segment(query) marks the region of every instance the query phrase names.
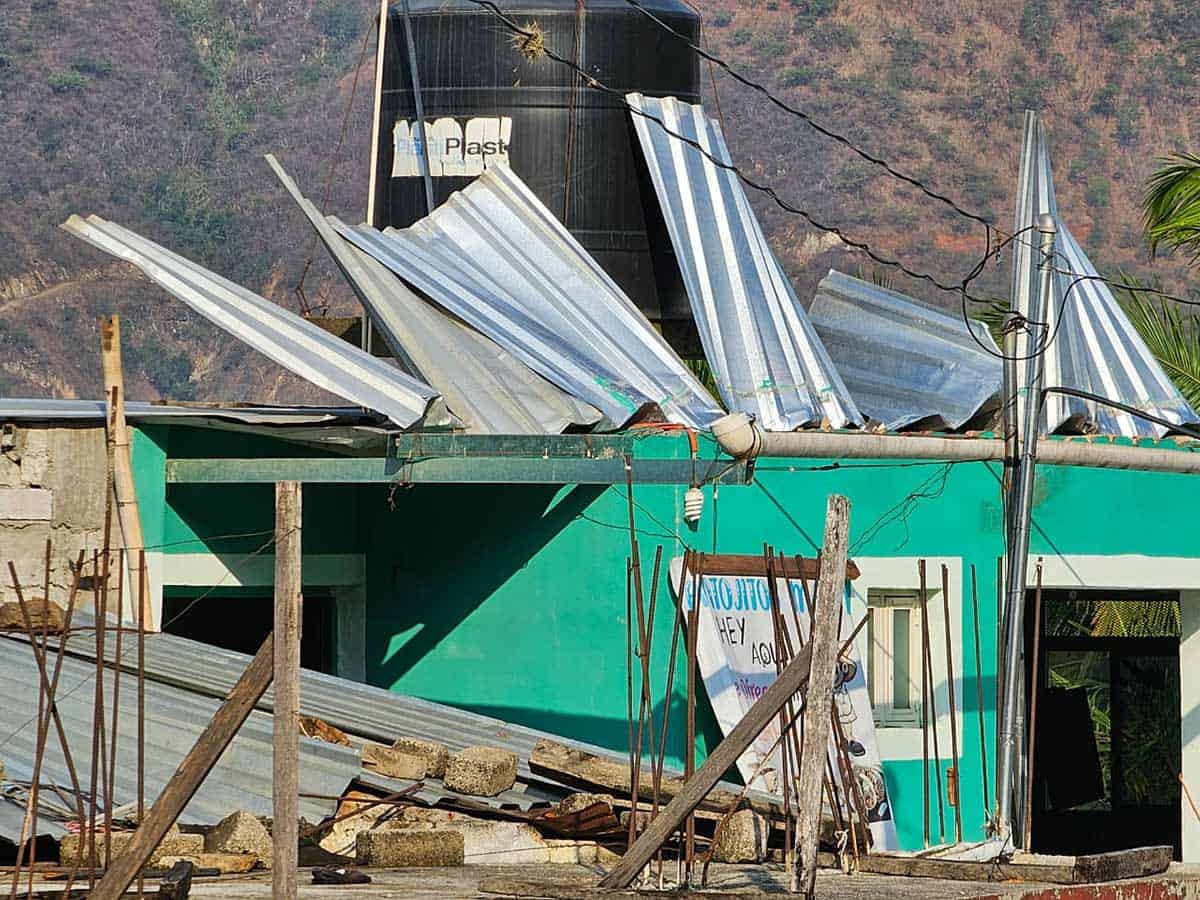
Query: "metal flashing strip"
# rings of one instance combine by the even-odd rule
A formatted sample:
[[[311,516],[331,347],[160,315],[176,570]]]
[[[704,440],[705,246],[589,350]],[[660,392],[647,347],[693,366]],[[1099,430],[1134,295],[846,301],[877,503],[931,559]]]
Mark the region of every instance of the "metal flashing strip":
[[[597,408],[615,424],[625,423],[647,404],[657,404],[670,421],[705,430],[724,412],[616,283],[506,165],[498,162],[428,216],[407,229],[380,232],[367,226],[337,225],[340,233],[451,313],[495,341],[553,384]]]
[[[1002,374],[999,351],[986,327],[973,321],[970,332],[961,317],[926,306],[906,296],[871,283],[831,270],[819,285],[808,315],[861,412],[891,431],[920,422],[936,427],[959,429],[999,392]]]
[[[732,162],[720,128],[700,107],[671,98],[651,98],[633,92],[626,97],[632,109],[646,112],[632,117],[680,267],[706,357],[728,408],[751,415],[767,430],[786,431],[823,422],[835,428],[862,424],[862,417],[770,247],[735,173],[719,167],[695,147],[677,138],[646,116],[658,118],[673,132],[694,141],[716,160]]]
[[[323,389],[387,416],[400,427],[452,425],[457,423],[432,388],[260,296],[120,226],[93,215],[85,219],[73,214],[62,226],[68,232],[118,258],[136,265],[153,281],[207,319],[276,362]]]
[[[342,237],[334,227],[347,227],[333,216],[326,219],[304,195],[274,157],[267,154],[267,162],[303,212],[374,322],[399,364],[411,375],[435,387],[470,432],[490,434],[528,434],[559,433],[571,426],[595,426],[603,418],[596,409],[560,390],[484,335],[453,318],[411,291],[394,273]]]
[[[1042,123],[1036,112],[1027,110],[1014,230],[1020,231],[1034,224],[1039,214],[1050,213],[1058,223],[1054,278],[1047,327],[1056,338],[1047,345],[1044,353],[1045,385],[1081,390],[1121,402],[1179,424],[1194,424],[1200,419],[1168,377],[1103,281],[1093,280],[1099,274],[1059,215],[1047,143]],[[1043,426],[1048,433],[1063,428],[1132,437],[1139,436],[1161,437],[1168,430],[1127,413],[1086,400],[1050,393],[1045,398]],[[1036,232],[1026,232],[1026,240],[1015,243],[1012,306],[1023,315],[1030,318],[1037,276]],[[1029,332],[1018,334],[1018,357],[1031,353]],[[1024,386],[1023,372],[1018,381]]]

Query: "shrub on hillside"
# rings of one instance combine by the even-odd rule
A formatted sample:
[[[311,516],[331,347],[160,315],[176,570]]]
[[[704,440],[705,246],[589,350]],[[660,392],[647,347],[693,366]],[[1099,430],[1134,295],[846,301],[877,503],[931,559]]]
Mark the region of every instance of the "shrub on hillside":
[[[65,94],[83,91],[87,84],[87,78],[79,72],[70,70],[52,72],[47,78],[47,83],[53,92],[57,94]]]

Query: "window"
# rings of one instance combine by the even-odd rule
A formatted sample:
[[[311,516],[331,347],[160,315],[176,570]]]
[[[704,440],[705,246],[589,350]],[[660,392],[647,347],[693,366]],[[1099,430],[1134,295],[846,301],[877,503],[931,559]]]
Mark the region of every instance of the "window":
[[[867,652],[866,675],[875,723],[879,727],[919,727],[922,721],[921,694],[922,659],[921,654],[921,612],[918,591],[872,590],[868,592]]]

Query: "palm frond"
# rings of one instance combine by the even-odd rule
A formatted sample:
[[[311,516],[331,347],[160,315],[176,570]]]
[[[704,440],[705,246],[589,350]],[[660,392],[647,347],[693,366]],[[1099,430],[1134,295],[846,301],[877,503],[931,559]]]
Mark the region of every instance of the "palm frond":
[[[1193,264],[1200,262],[1200,156],[1186,153],[1178,153],[1163,159],[1161,167],[1148,180],[1143,202],[1143,222],[1151,252],[1156,253],[1163,244],[1173,252],[1179,250],[1191,255]]]
[[[1125,288],[1120,291],[1122,305],[1134,326],[1154,356],[1191,406],[1200,409],[1200,322],[1190,316],[1185,317],[1176,305],[1137,294],[1139,284],[1124,275]]]

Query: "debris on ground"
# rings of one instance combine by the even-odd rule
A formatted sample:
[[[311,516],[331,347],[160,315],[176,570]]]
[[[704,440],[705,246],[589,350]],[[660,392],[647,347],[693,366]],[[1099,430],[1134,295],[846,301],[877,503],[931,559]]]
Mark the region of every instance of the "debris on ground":
[[[513,787],[516,780],[518,759],[515,753],[497,748],[480,745],[469,747],[460,752],[451,754],[447,762],[444,780],[445,788],[464,794],[489,797],[497,795]]]
[[[349,867],[326,867],[318,866],[312,870],[312,883],[326,885],[365,884],[372,883],[369,875],[357,869]]]
[[[185,900],[190,892],[192,878],[195,867],[190,861],[183,860],[175,863],[163,878],[159,885],[158,896],[161,900]]]
[[[204,839],[203,835],[182,833],[177,824],[172,826],[150,856],[147,865],[158,867],[165,856],[191,857],[204,853]],[[65,835],[59,843],[60,865],[86,867],[89,861],[91,839],[89,830]],[[114,859],[123,852],[133,838],[134,831],[113,831],[108,835],[112,848],[111,855]],[[102,864],[105,857],[106,835],[96,831],[95,838],[96,857]]]
[[[345,732],[319,718],[312,716],[300,715],[298,719],[299,730],[301,735],[331,743],[346,746],[351,746],[351,740]]]

